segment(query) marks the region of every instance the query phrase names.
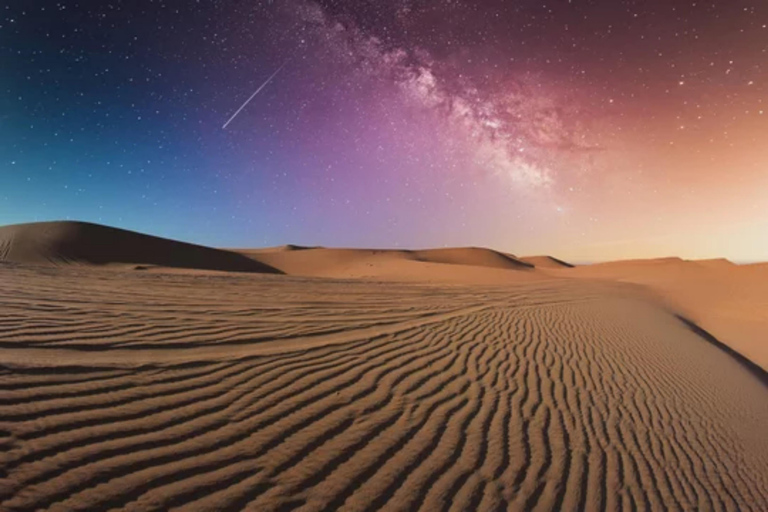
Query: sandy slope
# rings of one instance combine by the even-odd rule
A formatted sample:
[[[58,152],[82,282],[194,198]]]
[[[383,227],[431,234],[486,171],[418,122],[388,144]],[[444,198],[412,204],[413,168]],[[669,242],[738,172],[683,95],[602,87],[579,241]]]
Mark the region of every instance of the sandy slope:
[[[106,226],[82,222],[60,221],[23,224],[0,227],[0,262],[9,262],[60,265],[65,264],[80,264],[103,265],[109,264],[150,265],[181,268],[249,272],[276,273],[276,269],[236,253],[161,238]]]
[[[475,510],[768,510],[768,386],[632,284],[566,279],[522,282],[514,286],[439,286],[243,274],[186,275],[102,270],[89,267],[31,267],[0,264],[0,509],[5,510]]]
[[[579,267],[565,271],[552,271],[552,275],[630,282],[644,285],[655,292],[673,308],[703,327],[717,338],[756,363],[768,372],[768,265],[762,264],[738,266],[726,260],[685,261],[678,258],[663,258],[665,259],[615,262]]]
[[[532,256],[519,258],[522,261],[530,264],[537,268],[573,268],[574,265],[553,257],[551,256],[541,255],[543,256]]]
[[[513,283],[523,281],[547,279],[547,275],[532,273],[533,266],[510,255],[483,248],[457,248],[418,250],[380,250],[362,249],[290,248],[281,247],[270,249],[233,249],[233,251],[275,268],[289,275],[311,277],[362,278],[388,281],[481,284]]]

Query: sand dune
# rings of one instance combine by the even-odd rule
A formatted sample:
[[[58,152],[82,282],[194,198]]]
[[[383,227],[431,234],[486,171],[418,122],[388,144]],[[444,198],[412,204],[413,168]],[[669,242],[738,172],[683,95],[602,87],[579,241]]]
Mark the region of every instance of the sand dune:
[[[519,258],[521,259],[519,260],[530,264],[537,268],[572,268],[575,266],[571,264],[551,256],[547,256],[532,256]]]
[[[125,230],[95,224],[80,222],[60,221],[23,224],[0,227],[0,261],[19,263],[50,264],[89,264],[98,265],[119,264],[146,265],[209,270],[276,273],[277,269],[235,253],[161,238]]]
[[[767,510],[768,502],[768,447],[763,436],[768,419],[768,387],[738,362],[633,284],[556,278],[504,286],[454,286],[319,279],[249,274],[180,275],[108,270],[82,266],[32,267],[0,264],[0,447],[0,509],[9,511],[146,510],[618,510]]]
[[[575,267],[548,256],[524,258],[479,248],[412,251],[308,248],[297,246],[231,251],[217,250],[84,223],[46,223],[0,228],[0,511],[157,510],[223,511],[444,510],[768,510],[768,375],[763,369],[767,266],[737,266],[725,261],[644,260]],[[286,274],[206,272],[200,270],[267,270]]]
[[[768,371],[768,284],[768,267],[764,265],[735,265],[727,260],[698,260],[688,261],[677,258],[663,258],[665,259],[625,261],[582,266],[565,271],[549,270],[552,275],[591,279],[604,279],[642,284],[661,298],[670,308],[690,318],[710,332],[719,340]]]
[[[416,251],[413,252],[419,260],[435,263],[439,263],[459,265],[467,265],[516,270],[529,270],[533,266],[518,259],[513,256],[489,249],[483,248],[470,247],[466,248],[457,248],[435,249]]]
[[[278,246],[261,248],[254,248],[242,250],[243,249],[230,249],[231,251],[238,252],[238,251],[243,252],[250,254],[273,253],[278,252],[297,251],[311,249],[322,249],[322,247],[304,246],[297,245],[293,244],[286,244]]]
[[[717,268],[728,268],[733,267],[736,265],[729,260],[725,258],[718,258],[714,259],[705,259],[693,260],[696,264]]]
[[[543,276],[507,271],[531,271],[533,266],[510,255],[483,248],[458,248],[415,250],[387,250],[308,248],[301,250],[288,250],[275,248],[267,250],[232,249],[238,253],[278,269],[287,274],[310,277],[360,278],[403,281],[488,284],[547,278]]]

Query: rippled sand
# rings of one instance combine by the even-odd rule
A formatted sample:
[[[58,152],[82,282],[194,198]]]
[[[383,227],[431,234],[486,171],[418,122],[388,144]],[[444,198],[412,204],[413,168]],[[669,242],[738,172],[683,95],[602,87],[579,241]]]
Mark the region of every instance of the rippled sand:
[[[768,510],[768,388],[763,380],[635,286],[586,280],[543,280],[496,287],[409,284],[238,274],[167,274],[71,267],[52,268],[0,264],[0,509],[5,510],[379,510]]]

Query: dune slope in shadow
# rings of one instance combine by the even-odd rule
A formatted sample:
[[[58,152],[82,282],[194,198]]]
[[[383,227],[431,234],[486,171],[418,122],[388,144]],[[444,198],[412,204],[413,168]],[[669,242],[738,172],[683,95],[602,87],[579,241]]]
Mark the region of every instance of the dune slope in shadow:
[[[94,265],[119,264],[151,265],[190,269],[269,273],[280,273],[268,265],[232,252],[177,241],[126,230],[86,222],[56,221],[13,225],[0,227],[0,261],[16,263],[46,264],[61,265],[73,263]]]
[[[575,265],[572,264],[551,256],[545,255],[539,256],[532,256],[519,258],[519,260],[529,264],[537,268],[574,268]]]

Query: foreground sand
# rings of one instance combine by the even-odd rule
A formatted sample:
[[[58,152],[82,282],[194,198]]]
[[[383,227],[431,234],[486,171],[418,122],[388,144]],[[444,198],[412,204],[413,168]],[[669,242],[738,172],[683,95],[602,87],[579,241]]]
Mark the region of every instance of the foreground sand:
[[[502,287],[405,284],[249,274],[174,274],[72,267],[48,268],[0,264],[0,510],[6,510],[419,510],[768,510],[768,388],[760,377],[690,328],[671,311],[636,285],[576,279],[526,279]]]

